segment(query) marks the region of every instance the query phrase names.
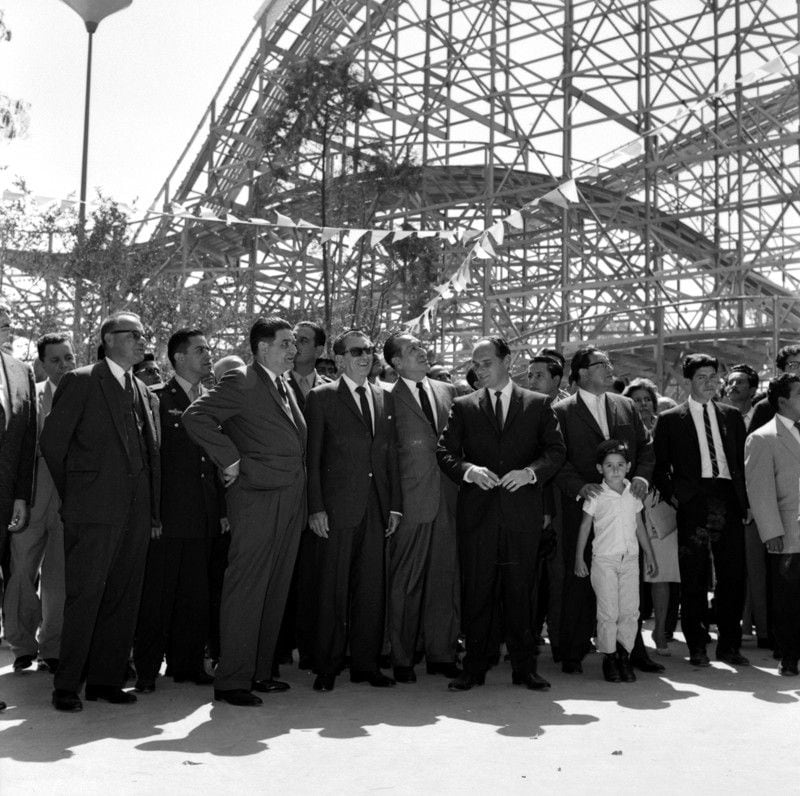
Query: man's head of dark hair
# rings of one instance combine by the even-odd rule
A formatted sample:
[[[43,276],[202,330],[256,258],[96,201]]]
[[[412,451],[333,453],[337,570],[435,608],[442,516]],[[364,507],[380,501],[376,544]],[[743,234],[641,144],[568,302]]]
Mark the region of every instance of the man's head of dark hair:
[[[497,357],[502,360],[509,356],[511,352],[510,348],[504,338],[497,336],[488,336],[478,340],[473,348],[475,348],[485,343],[491,343],[493,346]]]
[[[616,439],[608,439],[598,445],[596,451],[596,464],[602,465],[608,455],[613,454],[618,454],[623,456],[626,462],[630,462],[630,455],[629,450],[626,444]]]
[[[71,343],[71,339],[69,335],[65,333],[59,332],[57,333],[47,333],[41,336],[37,341],[37,348],[38,358],[40,361],[44,361],[46,353],[46,347],[49,345],[55,345],[65,343]]]
[[[559,378],[563,377],[563,366],[558,360],[550,356],[541,354],[534,357],[530,360],[530,364],[544,364],[552,378]]]
[[[175,354],[180,353],[185,354],[189,344],[190,338],[198,336],[204,336],[204,332],[200,329],[181,328],[174,332],[169,339],[167,349],[167,356],[173,368],[175,367]]]
[[[478,383],[478,377],[474,367],[470,366],[466,371],[465,378],[468,384],[473,390],[477,389]]]
[[[579,371],[588,367],[591,363],[591,355],[603,353],[594,346],[587,346],[576,349],[570,363],[570,372],[569,381],[575,383],[579,383],[580,377]]]
[[[767,391],[767,399],[772,409],[777,412],[779,408],[778,401],[779,398],[789,399],[791,392],[791,386],[795,383],[800,383],[800,374],[792,373],[784,373],[770,380]]]
[[[789,359],[790,358],[800,355],[800,345],[796,344],[793,344],[782,347],[778,352],[775,361],[777,369],[783,372],[786,370],[786,365]]]
[[[295,324],[295,328],[299,327],[311,329],[314,333],[314,343],[315,347],[320,347],[325,345],[327,338],[326,332],[321,325],[311,321],[303,320]]]
[[[719,363],[717,357],[703,353],[697,354],[690,354],[685,357],[682,364],[682,373],[684,378],[691,380],[699,369],[705,367],[709,367],[713,368],[715,372],[719,372]]]
[[[334,340],[332,346],[333,353],[337,355],[344,356],[346,353],[346,340],[349,336],[353,336],[357,335],[367,337],[369,336],[360,328],[352,328],[342,331]]]
[[[730,367],[728,371],[728,375],[732,373],[744,373],[748,378],[749,385],[752,389],[758,387],[760,379],[757,372],[750,366],[744,363],[740,363]]]
[[[536,357],[548,357],[556,360],[560,362],[562,370],[562,376],[566,366],[566,360],[562,353],[556,349],[552,348],[543,348],[537,353]]]
[[[261,317],[256,320],[251,328],[249,335],[250,348],[253,355],[257,355],[259,343],[263,341],[273,341],[278,331],[284,329],[292,330],[292,326],[288,321],[276,316]]]
[[[388,365],[392,365],[392,361],[394,357],[400,355],[401,347],[397,339],[404,336],[408,336],[408,332],[402,331],[391,333],[384,343],[383,348],[383,358]]]
[[[140,323],[141,320],[139,315],[133,312],[127,311],[120,311],[110,316],[103,321],[100,328],[100,344],[105,346],[105,340],[104,338],[107,333],[115,331],[119,325],[120,321],[124,318],[133,318]]]

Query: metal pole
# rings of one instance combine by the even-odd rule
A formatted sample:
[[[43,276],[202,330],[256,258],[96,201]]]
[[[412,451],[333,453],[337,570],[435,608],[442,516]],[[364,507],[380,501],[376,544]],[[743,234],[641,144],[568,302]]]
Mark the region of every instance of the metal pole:
[[[566,180],[571,177],[572,139],[572,115],[570,111],[572,99],[571,90],[572,86],[573,54],[573,0],[567,0],[564,6],[562,66],[562,93],[563,97],[562,116],[562,178]],[[566,208],[562,210],[561,265],[561,292],[560,323],[556,331],[556,346],[560,349],[569,340],[571,328],[570,321],[569,294],[565,287],[570,281],[570,252],[569,243],[571,231],[570,209]]]

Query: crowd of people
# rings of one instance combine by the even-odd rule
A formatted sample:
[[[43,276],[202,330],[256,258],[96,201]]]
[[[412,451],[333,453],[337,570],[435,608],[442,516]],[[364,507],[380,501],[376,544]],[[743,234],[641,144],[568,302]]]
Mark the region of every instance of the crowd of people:
[[[337,335],[326,358],[327,333],[316,322],[258,318],[249,331],[250,365],[233,355],[215,361],[203,329],[181,327],[168,340],[169,379],[147,349],[147,335],[139,316],[124,311],[102,321],[97,362],[78,368],[69,335],[48,333],[38,339],[36,371],[0,349],[0,402],[5,424],[0,440],[0,549],[4,582],[3,629],[18,673],[34,666],[53,675],[52,703],[59,711],[80,711],[84,700],[128,704],[157,690],[159,676],[213,688],[214,699],[238,706],[259,706],[262,695],[287,691],[278,667],[293,663],[314,673],[313,690],[329,692],[346,669],[351,682],[382,688],[415,683],[420,663],[457,693],[481,686],[506,649],[513,683],[537,691],[550,689],[536,662],[546,648],[566,675],[581,675],[587,653],[600,652],[605,681],[633,682],[638,672],[662,672],[642,640],[642,616],[653,614],[656,657],[668,658],[679,615],[692,667],[708,667],[712,628],[716,628],[715,658],[733,667],[747,666],[741,637],[755,628],[758,647],[773,649],[782,675],[797,675],[800,652],[800,345],[780,349],[776,376],[759,397],[759,375],[745,364],[723,369],[708,353],[687,354],[682,364],[689,397],[680,405],[660,395],[650,380],[617,381],[608,354],[591,346],[578,347],[569,363],[555,348],[539,351],[515,381],[509,344],[494,335],[476,341],[466,379],[458,383],[407,330],[388,335],[380,353],[367,334],[354,328]],[[0,306],[0,334],[11,327],[11,307]]]

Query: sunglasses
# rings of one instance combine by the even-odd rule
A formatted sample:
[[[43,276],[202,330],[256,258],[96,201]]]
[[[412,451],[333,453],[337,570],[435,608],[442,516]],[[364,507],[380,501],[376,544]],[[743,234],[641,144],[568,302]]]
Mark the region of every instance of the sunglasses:
[[[346,349],[345,353],[349,353],[352,357],[357,358],[366,355],[372,355],[375,349],[375,346],[365,346],[363,347],[353,347]]]
[[[116,330],[107,333],[115,335],[120,334],[130,334],[132,339],[135,341],[138,341],[144,339],[148,339],[146,335],[138,330],[132,329],[127,329],[123,330]]]

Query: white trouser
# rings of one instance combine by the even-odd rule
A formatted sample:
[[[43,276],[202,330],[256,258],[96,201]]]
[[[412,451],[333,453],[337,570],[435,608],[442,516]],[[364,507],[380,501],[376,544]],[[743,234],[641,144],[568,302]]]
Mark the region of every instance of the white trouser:
[[[597,610],[597,650],[602,653],[615,653],[617,641],[629,652],[633,649],[639,614],[639,571],[638,552],[612,556],[593,556],[591,567],[591,583],[596,596]]]

